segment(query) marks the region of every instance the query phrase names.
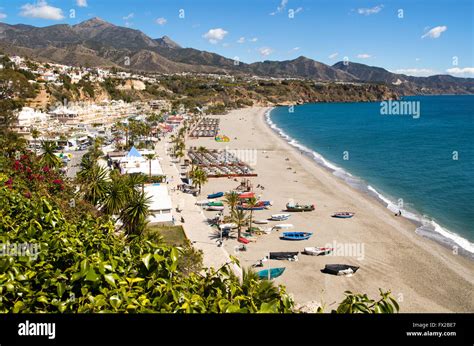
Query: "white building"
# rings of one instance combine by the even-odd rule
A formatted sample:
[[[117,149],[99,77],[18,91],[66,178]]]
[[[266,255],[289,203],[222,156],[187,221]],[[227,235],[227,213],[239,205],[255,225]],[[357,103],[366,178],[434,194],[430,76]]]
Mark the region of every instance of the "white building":
[[[162,168],[158,159],[149,160],[145,157],[134,147],[132,147],[128,154],[124,157],[120,159],[121,174],[136,174],[141,173],[146,175],[150,175],[150,164],[151,166],[151,176],[160,176],[164,175]]]
[[[48,115],[42,112],[37,111],[32,108],[28,107],[23,107],[21,111],[18,113],[18,117],[17,119],[19,128],[20,127],[27,127],[37,123],[44,123],[49,119]]]
[[[154,223],[165,223],[169,224],[173,222],[172,209],[172,202],[170,197],[168,193],[167,184],[152,184],[150,185],[145,185],[144,190],[147,197],[151,197],[151,201],[149,209],[152,214],[148,217],[148,221],[153,224]]]

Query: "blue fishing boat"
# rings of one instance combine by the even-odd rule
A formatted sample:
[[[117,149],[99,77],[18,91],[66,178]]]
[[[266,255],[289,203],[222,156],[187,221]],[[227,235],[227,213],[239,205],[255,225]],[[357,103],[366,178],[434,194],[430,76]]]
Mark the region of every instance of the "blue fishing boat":
[[[288,240],[304,240],[309,239],[312,235],[314,233],[304,232],[284,232],[281,238],[281,239]]]
[[[273,279],[282,275],[285,270],[285,268],[269,268],[271,269],[267,269],[259,271],[258,274],[260,279]]]
[[[216,192],[218,193],[210,194],[206,197],[209,199],[213,199],[223,197],[224,193],[222,192]]]

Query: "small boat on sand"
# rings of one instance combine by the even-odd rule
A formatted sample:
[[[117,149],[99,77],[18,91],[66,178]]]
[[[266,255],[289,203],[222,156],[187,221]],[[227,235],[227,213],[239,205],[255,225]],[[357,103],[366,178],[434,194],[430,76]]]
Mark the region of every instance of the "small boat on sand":
[[[251,243],[249,242],[251,241],[243,237],[239,237],[241,238],[238,238],[238,242],[245,244]]]
[[[244,205],[238,205],[237,208],[239,210],[262,210],[266,209],[266,207],[262,205],[258,205],[253,207],[248,206],[247,204],[242,204]]]
[[[355,273],[359,268],[358,266],[354,266],[343,264],[327,264],[323,270],[321,272],[326,273],[334,275],[351,275]]]
[[[239,198],[242,199],[247,199],[255,197],[255,193],[251,192],[247,192],[239,194]]]
[[[289,214],[273,214],[270,219],[274,221],[283,221],[288,219],[291,215]]]
[[[272,268],[268,269],[262,270],[258,272],[258,275],[260,279],[273,279],[282,275],[286,268]]]
[[[353,212],[337,212],[333,214],[332,217],[337,218],[351,218],[356,214]]]
[[[233,223],[228,223],[224,224],[220,224],[219,226],[219,229],[223,230],[224,229],[230,229],[237,228],[237,224]]]
[[[209,202],[208,200],[200,200],[202,201],[198,201],[197,200],[196,205],[201,206],[207,206]]]
[[[305,247],[303,253],[309,255],[315,256],[324,255],[330,254],[334,249],[333,248],[315,247]]]
[[[315,209],[314,203],[313,205],[306,205],[294,204],[288,203],[286,206],[286,210],[290,212],[303,212],[314,211]]]
[[[210,194],[206,197],[209,199],[213,199],[222,197],[225,194],[222,192],[218,192],[216,193]]]
[[[207,209],[209,211],[223,211],[225,207],[223,206],[208,206]]]
[[[313,233],[305,232],[284,232],[281,238],[285,240],[306,240],[310,238],[311,237]]]
[[[293,224],[278,224],[274,226],[273,229],[277,230],[284,229],[290,229],[294,227]]]
[[[253,220],[253,223],[258,224],[268,224],[269,221],[267,220]]]
[[[207,205],[210,206],[222,206],[224,205],[222,201],[211,201],[210,203],[209,201]]]
[[[278,260],[294,260],[296,259],[299,252],[270,252],[269,255],[269,259]]]

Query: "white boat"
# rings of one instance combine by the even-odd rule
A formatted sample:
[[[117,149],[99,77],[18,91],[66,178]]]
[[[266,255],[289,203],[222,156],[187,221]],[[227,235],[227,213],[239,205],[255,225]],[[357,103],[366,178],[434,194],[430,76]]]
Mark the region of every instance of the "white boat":
[[[271,215],[271,220],[277,221],[281,221],[286,220],[290,217],[290,214],[275,214]]]
[[[333,248],[315,247],[305,247],[303,252],[308,255],[317,256],[321,255],[325,255],[329,254],[334,250]]]
[[[219,227],[221,230],[226,229],[230,229],[237,228],[237,224],[233,223],[225,223],[227,224],[223,224],[219,225]]]
[[[207,209],[209,211],[223,211],[225,207],[223,206],[208,206]]]
[[[267,220],[253,220],[253,223],[258,224],[268,224],[269,221]]]
[[[273,229],[290,229],[294,227],[293,224],[278,224],[274,226]]]
[[[208,200],[200,200],[202,201],[198,201],[197,200],[196,205],[203,206],[207,206],[209,202]]]

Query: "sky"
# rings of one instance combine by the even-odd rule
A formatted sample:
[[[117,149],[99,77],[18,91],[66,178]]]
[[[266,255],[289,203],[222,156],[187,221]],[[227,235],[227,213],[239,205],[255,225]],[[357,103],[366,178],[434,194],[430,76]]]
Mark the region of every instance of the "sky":
[[[331,65],[342,60],[383,67],[393,72],[419,76],[438,74],[449,74],[460,77],[474,77],[474,0],[395,0],[375,1],[353,0],[15,0],[0,1],[0,21],[9,24],[20,23],[41,26],[66,23],[73,25],[93,17],[99,17],[114,24],[141,30],[153,39],[166,35],[182,46],[213,52],[248,63],[266,60],[289,60],[304,56]]]

